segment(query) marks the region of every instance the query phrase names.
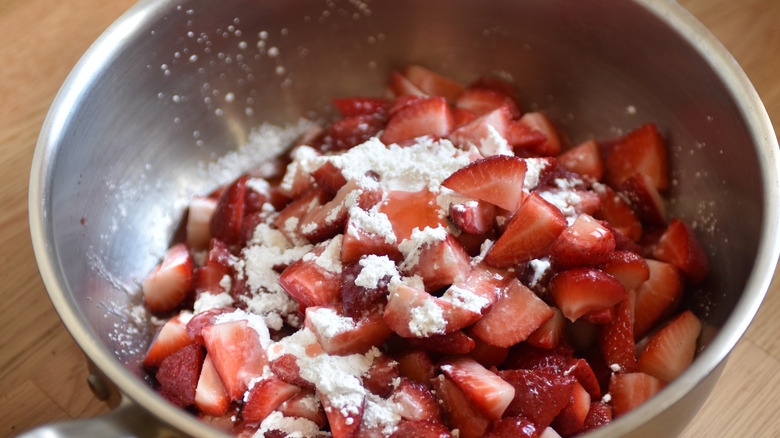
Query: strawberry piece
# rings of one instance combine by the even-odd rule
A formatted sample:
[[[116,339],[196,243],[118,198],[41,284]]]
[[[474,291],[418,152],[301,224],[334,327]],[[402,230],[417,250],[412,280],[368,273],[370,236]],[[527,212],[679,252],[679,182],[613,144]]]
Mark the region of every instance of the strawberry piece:
[[[448,377],[442,374],[433,379],[433,384],[435,393],[442,407],[443,411],[444,422],[452,429],[459,429],[459,437],[468,438],[475,438],[482,437],[491,425],[490,419],[480,412],[474,405],[465,393],[461,390],[459,386]]]
[[[622,285],[613,277],[599,270],[591,268],[576,268],[557,273],[550,281],[549,287],[551,295],[566,318],[573,321],[590,312],[606,309],[626,299],[626,292]]]
[[[335,195],[342,186],[346,185],[347,181],[342,172],[332,161],[327,161],[310,174],[318,186],[322,188],[330,194]]]
[[[391,436],[391,438],[405,438],[409,437],[422,438],[452,438],[450,431],[442,423],[438,422],[423,420],[403,420],[398,423],[397,427]]]
[[[269,364],[270,369],[276,376],[289,383],[305,388],[314,389],[314,385],[310,382],[302,378],[300,374],[300,370],[298,366],[296,357],[288,352],[273,359]]]
[[[297,233],[306,240],[314,243],[323,241],[343,232],[348,217],[349,209],[355,206],[365,209],[369,209],[381,200],[382,196],[381,188],[363,188],[356,180],[350,180],[339,189],[334,198],[322,205],[314,207],[301,217],[297,229]]]
[[[470,358],[458,358],[449,361],[441,366],[442,371],[449,377],[483,414],[492,420],[500,419],[507,407],[515,397],[515,390],[513,386],[506,382],[497,375],[484,367],[476,361]]]
[[[425,95],[401,95],[393,99],[389,108],[388,113],[388,117],[392,117],[400,111],[417,102],[424,100],[429,97]]]
[[[533,422],[521,416],[506,417],[494,423],[492,427],[486,432],[485,438],[535,438],[540,437],[543,432],[542,428],[537,427]]]
[[[454,124],[455,129],[465,125],[478,117],[475,113],[465,109],[454,107],[452,109]]]
[[[643,227],[638,217],[626,199],[625,199],[611,188],[602,184],[595,184],[594,191],[599,197],[601,201],[599,209],[594,213],[594,217],[607,221],[610,225],[622,235],[634,242],[639,241],[642,236]]]
[[[671,264],[650,259],[646,259],[651,277],[636,289],[636,296],[633,313],[634,317],[633,329],[635,338],[640,339],[653,327],[673,310],[681,298],[683,290],[683,281],[679,269]]]
[[[601,401],[593,401],[591,404],[590,409],[586,417],[583,431],[593,430],[604,426],[612,422],[612,406]]]
[[[391,400],[396,404],[398,413],[403,419],[415,421],[420,420],[429,420],[437,422],[441,421],[442,412],[432,391],[426,386],[404,377],[401,377],[391,396]]]
[[[467,110],[479,116],[486,114],[500,107],[506,106],[512,119],[520,117],[521,113],[516,100],[500,91],[488,88],[468,88],[461,93],[455,100],[455,108]]]
[[[355,262],[363,256],[368,255],[386,255],[395,260],[402,258],[397,246],[397,239],[391,228],[389,232],[385,233],[381,230],[373,229],[371,224],[366,225],[362,222],[360,212],[356,215],[351,215],[347,220],[342,242],[341,257],[342,264],[349,264]]]
[[[526,162],[519,158],[503,155],[497,155],[475,161],[455,172],[443,181],[442,185],[464,195],[487,202],[514,213],[525,197],[523,187],[527,166]]]
[[[217,200],[209,197],[194,196],[190,202],[187,216],[185,232],[186,232],[186,241],[187,247],[193,250],[201,250],[208,247],[211,236],[210,225],[211,219],[217,207]]]
[[[509,281],[499,299],[483,316],[473,327],[472,333],[491,345],[502,347],[509,347],[524,340],[554,315],[554,311],[516,278]]]
[[[385,322],[381,311],[375,310],[362,316],[358,319],[342,316],[338,310],[331,307],[323,307],[311,306],[306,308],[305,326],[312,330],[324,351],[329,354],[338,355],[363,354],[372,347],[380,345],[391,336],[392,331]]]
[[[387,99],[372,97],[349,97],[345,98],[337,98],[330,100],[335,108],[345,117],[363,116],[372,115],[382,115],[386,114],[390,103]]]
[[[653,186],[658,190],[663,191],[669,188],[669,175],[667,149],[664,141],[654,124],[646,124],[634,130],[622,138],[609,150],[605,160],[605,180],[611,187],[618,187],[627,179],[637,173],[642,173],[650,177]]]
[[[206,356],[203,363],[197,384],[195,394],[194,403],[199,412],[209,415],[216,416],[224,415],[227,411],[230,403],[229,397],[225,388],[209,356]]]
[[[632,290],[637,288],[649,278],[650,274],[648,265],[644,258],[633,252],[627,251],[613,251],[599,267],[604,272],[614,277],[623,285],[626,290]]]
[[[521,204],[506,226],[507,227],[488,252],[484,260],[488,265],[500,267],[509,267],[522,262],[527,262],[545,255],[547,249],[567,226],[567,222],[560,210],[545,200],[537,192],[532,192]]]
[[[394,71],[392,71],[390,80],[389,89],[390,93],[396,97],[407,96],[423,97],[427,99],[428,95],[420,89],[401,73]],[[393,112],[391,108],[391,117]]]
[[[203,328],[215,324],[218,316],[225,313],[233,312],[236,309],[228,308],[215,308],[194,315],[186,324],[186,333],[192,342],[198,343],[200,345],[205,345],[202,333]]]
[[[540,130],[519,121],[514,120],[509,123],[507,137],[507,141],[513,148],[517,156],[537,156],[534,152],[535,149],[540,149],[547,140],[546,134]]]
[[[588,177],[595,181],[600,181],[604,173],[604,167],[598,143],[594,140],[588,140],[562,153],[556,157],[558,162],[569,170],[574,172],[582,176]]]
[[[344,118],[335,122],[329,126],[322,146],[320,147],[322,151],[342,151],[363,143],[375,136],[385,127],[385,120],[384,116],[379,116],[373,115],[358,115]]]
[[[446,221],[440,216],[435,194],[426,188],[416,192],[393,190],[387,192],[384,199],[379,205],[379,211],[387,216],[399,243],[411,237],[412,231],[416,228],[423,230],[427,227],[434,229],[440,226],[446,226]]]
[[[462,84],[449,78],[418,65],[409,65],[403,70],[403,74],[409,81],[426,94],[432,96],[442,96],[449,102],[454,102],[465,88]]]
[[[317,187],[303,194],[287,205],[275,218],[273,224],[291,242],[296,243],[302,240],[297,231],[299,224],[304,216],[316,208],[326,203],[330,198],[327,192],[323,189]]]
[[[615,248],[615,240],[612,232],[591,216],[586,214],[580,214],[573,223],[561,232],[550,248],[550,257],[553,264],[559,269],[564,269],[582,266],[595,266],[605,261]]]
[[[556,156],[560,154],[562,147],[561,139],[557,129],[549,118],[541,112],[527,112],[518,121],[519,123],[527,126],[534,130],[540,131],[545,137],[544,141],[534,145],[529,148],[535,155],[542,156]]]
[[[617,366],[617,371],[613,369],[614,372],[628,373],[636,371],[637,367],[635,339],[632,325],[631,310],[629,300],[623,300],[615,307],[615,314],[613,318],[608,324],[601,326],[598,335],[599,346],[603,359],[610,367]]]
[[[333,253],[340,253],[340,240],[338,236],[332,240],[320,243],[309,253],[286,268],[281,273],[278,281],[280,286],[303,307],[318,306],[335,303],[340,300],[342,279],[341,267],[337,257],[333,257]],[[335,263],[331,258],[336,258]]]
[[[363,375],[362,380],[364,387],[371,392],[384,398],[388,397],[395,386],[393,382],[400,378],[400,374],[398,364],[392,357],[385,355],[380,355],[374,359],[368,371]]]
[[[626,198],[642,222],[651,226],[666,226],[666,209],[663,199],[648,175],[637,173],[625,179],[618,189]]]
[[[562,344],[557,347],[550,349],[536,347],[526,343],[522,343],[515,346],[510,350],[510,354],[503,366],[506,369],[539,369],[558,373],[562,373],[566,368],[573,356],[573,352],[570,346]]]
[[[303,389],[291,398],[283,402],[277,409],[280,412],[286,417],[294,417],[307,419],[315,423],[321,429],[327,425],[327,418],[319,399],[312,389]]]
[[[176,351],[193,342],[187,334],[186,326],[181,319],[180,315],[176,315],[161,326],[151,344],[143,360],[144,367],[158,367],[165,358]]]
[[[191,292],[193,273],[193,262],[190,253],[185,244],[180,243],[174,245],[167,250],[162,262],[153,268],[144,280],[142,286],[144,301],[148,309],[154,313],[162,313],[171,311],[178,307]]]
[[[378,275],[373,269],[377,269],[376,266],[385,267],[385,263],[380,262],[385,261],[392,263],[389,259],[376,257],[366,257],[357,262],[354,262],[344,267],[343,273],[341,297],[342,301],[342,311],[344,315],[352,317],[357,317],[374,307],[374,304],[387,296],[388,286],[393,277],[391,273],[387,273],[380,278],[377,278],[374,287],[365,287],[356,283],[356,279],[360,277],[361,272],[365,269],[370,269],[369,275]],[[371,267],[372,262],[375,266]]]
[[[326,414],[333,438],[350,438],[355,437],[360,426],[364,410],[362,402],[355,413],[353,409],[348,410],[334,408],[333,404],[330,400],[324,393],[320,392],[321,403]]]
[[[262,345],[259,333],[244,320],[216,324],[203,328],[202,333],[207,351],[220,378],[226,389],[231,400],[237,400],[243,397],[249,383],[253,379],[262,375],[264,366],[268,363],[266,353]]]
[[[639,357],[639,371],[643,372],[666,382],[670,382],[679,376],[692,363],[697,347],[697,341],[702,329],[702,322],[690,311],[686,310],[676,317],[650,339]]]
[[[450,204],[449,211],[449,217],[458,228],[465,233],[477,235],[483,235],[489,232],[493,229],[496,218],[496,213],[494,205],[486,202],[476,201],[470,201],[463,203],[456,203]]]
[[[587,360],[580,358],[571,358],[564,368],[564,374],[574,376],[578,382],[588,393],[592,399],[597,399],[601,397],[601,391],[599,382],[593,370]]]
[[[423,349],[432,353],[436,353],[446,355],[462,355],[469,354],[475,347],[475,341],[462,331],[457,331],[441,335],[432,335],[422,338],[408,338],[407,340],[413,348]]]
[[[495,303],[499,298],[503,292],[508,274],[505,270],[493,268],[481,263],[473,265],[463,280],[455,283],[442,294],[442,299],[450,302],[458,306],[467,308],[475,312],[481,313],[487,308]]]
[[[405,338],[418,338],[451,333],[472,324],[479,318],[479,314],[468,309],[454,305],[449,302],[434,296],[424,291],[416,289],[401,283],[394,286],[390,292],[387,305],[384,310],[384,320],[393,331]]]
[[[529,419],[540,428],[545,428],[552,423],[553,419],[569,404],[576,379],[571,376],[567,376],[554,372],[536,369],[518,369],[516,370],[503,370],[498,372],[499,376],[515,388],[515,397],[506,410],[505,416],[522,416]]]
[[[672,264],[678,267],[689,281],[694,284],[704,281],[709,272],[709,262],[692,229],[680,219],[674,218],[661,236],[653,251],[653,256],[658,259]]]
[[[220,196],[210,222],[210,232],[211,236],[215,237],[230,245],[238,244],[240,239],[241,225],[245,214],[246,190],[247,175],[243,175],[237,179],[224,190]]]
[[[629,412],[642,404],[662,389],[665,385],[663,381],[647,374],[639,372],[633,373],[613,374],[609,383],[609,392],[611,395],[612,415],[617,418]]]
[[[565,336],[566,325],[566,320],[559,308],[552,307],[554,315],[527,337],[526,342],[531,345],[542,348],[550,349],[558,346]]]
[[[420,349],[416,349],[397,354],[396,358],[400,375],[427,387],[431,386],[431,380],[435,375],[435,368],[434,363],[427,351]]]
[[[164,359],[156,373],[155,377],[160,385],[160,394],[175,404],[181,406],[188,406],[194,404],[197,384],[204,358],[204,353],[200,345],[190,344],[173,353]]]
[[[451,109],[443,97],[431,97],[413,103],[391,116],[380,138],[383,143],[388,144],[399,143],[405,140],[410,140],[423,136],[443,137],[450,133],[455,125]]]
[[[551,425],[557,432],[563,436],[570,436],[582,430],[591,405],[591,398],[588,392],[579,383],[575,381],[573,387],[571,397],[569,402],[553,421]]]
[[[435,291],[441,288],[464,280],[471,268],[470,257],[458,240],[447,232],[443,240],[437,240],[423,244],[419,251],[414,251],[408,256],[400,267],[403,274],[407,276],[418,276],[422,279],[427,290]],[[457,324],[454,320],[451,329],[458,329],[463,327],[453,327]]]
[[[503,347],[496,347],[480,339],[469,332],[468,336],[472,338],[474,342],[474,349],[469,352],[468,356],[487,368],[501,365],[506,359],[509,353],[509,348]]]
[[[283,380],[276,377],[270,377],[262,380],[250,388],[242,411],[243,418],[246,422],[253,423],[260,422],[275,410],[285,401],[291,398],[300,392],[300,387],[288,383]]]
[[[478,78],[470,84],[469,83],[468,89],[487,89],[496,91],[512,99],[516,103],[519,108],[520,105],[515,87],[503,79],[490,75],[482,76]]]
[[[510,109],[506,106],[501,106],[470,121],[460,126],[451,132],[448,137],[454,145],[462,149],[466,150],[476,146],[483,156],[504,155],[512,155],[513,153],[507,140],[509,133],[509,124],[511,121]]]

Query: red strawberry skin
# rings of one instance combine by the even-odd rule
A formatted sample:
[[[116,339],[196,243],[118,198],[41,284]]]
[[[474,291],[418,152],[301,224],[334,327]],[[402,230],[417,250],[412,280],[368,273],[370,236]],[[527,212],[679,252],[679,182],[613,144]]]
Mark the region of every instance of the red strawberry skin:
[[[197,385],[205,355],[201,346],[194,344],[190,344],[175,352],[163,360],[155,376],[160,385],[160,393],[178,406],[188,406],[194,404]]]
[[[550,371],[517,369],[517,370],[501,370],[498,375],[512,385],[515,389],[515,397],[506,410],[506,416],[512,416],[519,415],[529,419],[536,425],[543,429],[550,425],[554,419],[569,403],[575,382],[575,378]]]
[[[246,194],[247,190],[246,186],[247,176],[245,175],[240,177],[224,190],[219,199],[210,223],[211,236],[215,237],[230,245],[238,244],[240,239],[241,226],[245,212],[246,198]]]
[[[514,387],[474,360],[469,358],[457,358],[446,363],[440,367],[475,405],[484,415],[493,420],[499,420],[509,404],[514,399],[515,393]]]
[[[515,211],[524,198],[523,187],[525,175],[527,171],[527,165],[525,161],[517,157],[502,155],[493,155],[473,162],[455,172],[443,181],[442,185],[460,193],[495,205],[511,212]]]
[[[607,155],[605,162],[605,180],[611,187],[617,187],[634,174],[640,172],[650,177],[658,190],[663,191],[669,188],[669,180],[668,157],[665,143],[658,130],[654,124],[647,124],[637,128],[619,140],[611,149]]]
[[[697,346],[697,341],[702,329],[702,323],[697,316],[687,309],[677,316],[649,340],[639,358],[638,365],[639,370],[667,382],[672,381],[685,371],[693,361]]]
[[[659,260],[671,263],[678,267],[684,274],[687,280],[694,284],[699,283],[705,279],[709,272],[709,262],[706,254],[699,243],[692,229],[680,219],[674,218],[670,222],[653,251],[653,256]]]
[[[454,127],[454,120],[451,108],[443,97],[431,97],[413,103],[391,116],[380,138],[383,143],[388,144],[398,143],[423,136],[429,136],[442,137],[448,134]]]
[[[178,307],[191,292],[193,277],[193,261],[188,249],[185,244],[179,243],[168,249],[161,264],[157,265],[143,281],[142,289],[146,306],[154,313],[163,313],[171,311]]]
[[[589,313],[608,309],[626,298],[626,292],[622,284],[613,277],[597,269],[589,268],[576,268],[557,273],[550,281],[550,293],[565,317],[572,322]]]

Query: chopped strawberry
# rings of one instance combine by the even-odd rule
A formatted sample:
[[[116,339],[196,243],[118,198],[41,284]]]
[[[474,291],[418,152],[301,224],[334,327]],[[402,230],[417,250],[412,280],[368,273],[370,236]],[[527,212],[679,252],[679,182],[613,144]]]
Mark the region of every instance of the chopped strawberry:
[[[487,89],[496,91],[512,99],[519,108],[520,105],[517,93],[513,85],[505,80],[493,75],[486,75],[478,78],[468,85],[468,89]]]
[[[600,197],[601,203],[599,209],[594,213],[594,217],[607,221],[613,228],[626,237],[635,242],[639,241],[642,236],[643,226],[628,201],[608,186],[602,184],[598,184],[593,186],[595,192]]]
[[[476,235],[483,235],[489,232],[493,229],[496,218],[495,206],[490,203],[482,201],[469,201],[462,203],[456,203],[450,204],[449,211],[449,217],[458,228],[465,233]]]
[[[646,259],[651,277],[636,289],[636,296],[633,313],[634,317],[633,329],[635,338],[640,340],[648,331],[673,310],[681,298],[683,290],[683,280],[679,269],[671,264],[650,259]]]
[[[227,392],[209,356],[206,356],[202,366],[196,389],[194,403],[200,412],[208,415],[217,416],[223,415],[227,412],[230,402]]]
[[[455,107],[461,109],[467,110],[479,116],[486,114],[502,106],[506,106],[512,119],[518,118],[521,114],[515,99],[497,90],[488,88],[468,88],[461,93],[455,100]]]
[[[559,163],[568,169],[580,175],[588,177],[595,181],[600,181],[604,173],[604,168],[598,143],[594,140],[588,140],[562,153],[556,157]]]
[[[669,175],[667,149],[664,141],[654,124],[646,124],[634,130],[619,140],[608,152],[605,162],[605,180],[611,187],[618,187],[627,179],[637,173],[642,173],[650,177],[655,188],[661,191],[668,189],[669,185]]]
[[[425,93],[432,96],[442,96],[449,102],[453,103],[465,88],[462,84],[447,77],[432,71],[419,65],[409,65],[403,71],[403,75],[413,84]]]
[[[487,202],[512,212],[516,211],[525,197],[523,190],[524,179],[527,169],[527,165],[525,161],[519,158],[503,155],[497,155],[478,160],[458,170],[443,181],[442,185],[464,195]]]
[[[586,214],[580,214],[571,225],[562,231],[549,249],[552,263],[559,269],[564,269],[582,266],[596,266],[605,261],[615,248],[615,240],[612,232],[591,216]]]
[[[564,343],[551,349],[536,347],[528,343],[521,343],[511,348],[509,356],[502,366],[506,369],[540,369],[560,373],[564,371],[573,357],[573,349]]]
[[[460,389],[458,385],[445,375],[440,375],[433,380],[433,384],[435,393],[442,407],[444,416],[444,422],[452,429],[458,429],[460,438],[478,438],[483,436],[490,426],[490,419],[480,412],[473,404],[465,393]]]
[[[437,422],[425,420],[402,420],[398,424],[396,429],[391,436],[391,438],[405,438],[409,437],[420,438],[453,438],[448,428],[440,422]]]
[[[612,422],[612,407],[607,403],[600,401],[592,401],[589,411],[584,423],[583,431],[593,430],[604,426]]]
[[[651,397],[659,392],[665,385],[663,381],[641,372],[633,372],[635,373],[613,374],[610,380],[609,387],[609,392],[611,395],[612,415],[617,418],[629,412],[642,404]]]
[[[193,274],[193,262],[190,253],[185,244],[179,242],[168,249],[161,264],[154,267],[144,280],[142,286],[144,301],[149,310],[155,313],[162,313],[171,311],[181,304],[191,291]]]
[[[637,288],[649,278],[650,274],[648,265],[644,258],[633,252],[627,251],[614,251],[608,255],[608,258],[598,267],[604,272],[614,277],[623,285],[626,290],[632,290]]]
[[[190,202],[188,210],[186,226],[186,245],[192,250],[201,250],[207,248],[211,237],[210,225],[211,219],[217,207],[217,200],[209,197],[194,196]]]
[[[513,279],[508,282],[499,299],[483,316],[473,327],[472,333],[491,345],[502,347],[509,347],[524,340],[554,315],[554,311],[543,301],[517,279]]]
[[[567,324],[562,312],[557,307],[553,307],[553,316],[540,326],[534,332],[530,334],[526,340],[529,344],[537,347],[550,349],[556,347],[564,338]]]
[[[637,173],[625,179],[618,189],[626,198],[642,222],[650,226],[666,226],[666,207],[663,199],[648,175]]]
[[[454,145],[462,149],[467,150],[475,146],[483,156],[504,155],[512,155],[513,152],[507,140],[509,133],[509,125],[511,121],[510,109],[505,105],[477,117],[453,130],[448,136]]]
[[[347,181],[342,172],[332,161],[327,161],[310,174],[318,186],[322,188],[332,195],[336,195],[339,189],[347,183]]]
[[[413,251],[400,266],[402,274],[409,276],[418,276],[422,279],[427,290],[434,291],[465,279],[471,269],[470,259],[468,254],[461,244],[459,240],[447,232],[444,239],[426,243],[417,251]]]
[[[415,102],[391,116],[380,138],[384,144],[393,144],[423,136],[443,137],[450,133],[455,125],[451,109],[443,97],[432,97],[427,99]]]
[[[371,392],[384,398],[389,396],[394,387],[394,383],[400,376],[398,364],[393,358],[387,355],[380,355],[374,359],[368,371],[363,375],[362,380],[364,387]]]
[[[333,199],[322,205],[314,207],[301,217],[297,227],[297,233],[309,242],[316,243],[333,237],[338,234],[343,233],[351,206],[369,209],[380,201],[383,195],[380,188],[363,188],[357,180],[350,180],[338,190]]]
[[[535,369],[528,370],[523,369],[505,370],[499,371],[499,376],[515,388],[515,397],[506,410],[505,415],[510,416],[522,416],[529,419],[540,428],[544,428],[551,424],[554,418],[569,404],[574,386],[576,382],[573,377],[550,371]]]
[[[325,393],[319,392],[322,405],[326,414],[333,438],[350,438],[356,436],[362,419],[364,409],[362,402],[355,413],[353,409],[338,409],[333,407],[333,404]]]
[[[507,225],[504,231],[488,252],[484,260],[488,265],[500,267],[507,267],[541,257],[567,225],[565,218],[558,208],[546,201],[537,192],[532,192],[521,204]]]
[[[420,349],[415,349],[400,353],[395,356],[398,363],[398,367],[400,375],[429,388],[431,384],[431,380],[435,375],[435,370],[434,363],[427,351]]]
[[[426,350],[432,353],[437,353],[445,355],[462,355],[469,354],[475,347],[475,341],[462,331],[457,331],[441,335],[432,335],[422,338],[408,338],[407,340],[412,347]]]
[[[571,398],[569,402],[553,421],[552,426],[557,432],[563,436],[570,436],[582,430],[591,405],[591,398],[588,392],[576,381],[573,386]]]
[[[347,117],[337,121],[330,125],[327,131],[321,150],[326,152],[346,150],[352,147],[363,143],[375,136],[385,127],[385,120],[384,116],[371,114],[372,115],[359,115]]]
[[[297,198],[285,207],[275,218],[273,224],[277,229],[285,235],[290,242],[297,243],[302,240],[297,231],[299,224],[303,217],[316,208],[326,203],[331,198],[323,188],[316,187]]]
[[[383,200],[379,205],[379,211],[387,216],[391,224],[398,243],[410,238],[415,227],[423,230],[427,227],[434,229],[446,225],[446,221],[440,216],[435,194],[425,188],[419,191],[413,192],[394,190],[386,192]]]
[[[538,144],[533,145],[530,149],[537,155],[544,156],[555,156],[561,153],[562,143],[557,129],[549,118],[544,114],[540,112],[528,112],[521,117],[518,122],[531,128],[542,132],[545,137],[544,141]]]
[[[441,366],[442,371],[449,377],[484,415],[493,420],[500,419],[507,407],[514,398],[515,390],[513,386],[506,382],[497,375],[484,367],[476,361],[470,358],[456,358],[448,361]]]
[[[324,351],[329,354],[338,355],[363,354],[372,347],[380,345],[391,336],[392,330],[385,322],[381,311],[375,310],[356,319],[346,316],[342,316],[338,310],[331,307],[308,306],[306,310],[305,326],[313,331]]]
[[[390,103],[387,99],[372,97],[348,97],[346,98],[336,98],[331,101],[334,106],[340,112],[342,116],[347,117],[371,115],[382,115],[386,114]]]
[[[286,417],[295,417],[308,419],[322,428],[327,424],[327,418],[320,402],[319,398],[312,389],[303,389],[291,398],[283,402],[277,409]]]
[[[158,367],[165,358],[176,351],[193,342],[187,334],[186,325],[181,319],[181,315],[176,315],[161,326],[151,344],[143,360],[143,365],[147,367]]]
[[[249,389],[243,409],[242,414],[245,421],[251,423],[261,422],[272,412],[278,408],[283,402],[291,398],[300,392],[300,387],[290,384],[277,377],[269,377],[262,380],[257,383]]]
[[[397,260],[402,258],[397,246],[397,238],[391,228],[388,232],[384,233],[383,230],[372,229],[370,225],[364,226],[358,212],[357,215],[350,215],[346,224],[342,241],[341,260],[343,264],[349,264],[358,261],[362,256],[371,255],[388,255],[392,260]]]
[[[182,406],[188,406],[195,403],[196,389],[204,358],[204,353],[200,345],[189,344],[163,359],[156,373],[155,377],[160,385],[160,391],[162,395],[173,403]]]
[[[229,313],[235,310],[231,308],[213,308],[194,315],[186,324],[186,332],[191,341],[199,344],[200,345],[205,345],[202,333],[203,328],[215,324],[218,316],[225,313]]]
[[[237,179],[225,189],[219,198],[216,208],[211,218],[210,227],[210,234],[230,245],[238,244],[240,237],[241,226],[245,213],[246,191],[247,176],[243,175]]]
[[[405,377],[401,377],[392,393],[391,398],[398,408],[398,413],[404,420],[422,420],[441,421],[441,409],[433,393],[430,388]]]
[[[502,269],[489,267],[481,262],[471,267],[471,268],[463,280],[455,283],[442,294],[442,299],[450,302],[458,306],[467,308],[475,312],[481,313],[487,308],[492,305],[499,299],[505,288],[506,279],[510,274]]]
[[[417,102],[427,99],[428,97],[424,95],[400,95],[393,99],[388,110],[388,118],[393,116],[400,111]]]
[[[542,428],[537,427],[533,422],[521,416],[509,416],[501,419],[493,424],[486,434],[484,438],[539,438],[543,432]]]
[[[592,399],[597,399],[601,397],[601,391],[599,382],[593,370],[587,360],[580,358],[571,358],[564,368],[564,374],[573,375],[582,386],[588,393]]]
[[[479,314],[463,307],[456,306],[449,302],[425,292],[403,284],[398,284],[391,288],[387,305],[384,310],[384,320],[390,328],[402,337],[411,338],[420,338],[432,335],[450,333],[470,325],[479,318]]]
[[[547,135],[542,131],[525,123],[514,120],[509,123],[508,130],[507,141],[513,148],[517,156],[536,156],[535,149],[542,148],[547,139]]]
[[[576,268],[560,272],[550,280],[549,288],[551,295],[566,318],[573,321],[590,312],[606,309],[626,298],[626,290],[615,278],[597,269],[589,268]]]
[[[395,97],[408,96],[414,96],[427,97],[428,95],[420,89],[401,73],[394,71],[391,74],[391,80],[389,86],[389,88]],[[392,117],[393,112],[391,108],[390,113]]]
[[[215,368],[229,395],[231,400],[237,400],[243,397],[249,383],[253,379],[262,375],[264,366],[268,363],[266,353],[262,345],[259,333],[244,320],[216,324],[205,327],[202,331],[206,348]]]
[[[607,324],[600,327],[598,338],[600,350],[603,358],[607,365],[615,372],[627,373],[634,372],[637,368],[635,340],[632,324],[631,311],[629,300],[623,300],[615,307],[615,314],[612,320]]]
[[[270,369],[276,376],[289,383],[305,388],[313,389],[314,385],[310,382],[302,378],[300,374],[300,370],[295,356],[289,353],[285,353],[273,359],[269,364]]]
[[[381,278],[377,278],[374,287],[365,287],[369,285],[360,285],[355,282],[360,276],[364,269],[368,269],[369,275],[379,275],[375,271],[371,271],[371,262],[377,260],[382,260],[388,262],[388,265],[393,262],[388,259],[367,257],[344,266],[342,282],[342,289],[341,293],[342,305],[342,311],[345,316],[356,317],[373,308],[375,303],[380,301],[387,296],[388,286],[393,277],[391,272],[381,272],[384,274]]]
[[[672,264],[678,267],[689,281],[695,284],[704,280],[709,272],[709,263],[706,254],[700,245],[692,229],[680,219],[674,218],[661,236],[653,251],[653,256],[658,259]]]
[[[650,339],[639,357],[639,371],[643,372],[666,382],[670,382],[680,375],[692,363],[697,347],[697,341],[702,329],[702,322],[691,311],[687,310],[676,317]]]
[[[294,299],[304,307],[325,305],[339,302],[341,295],[342,273],[340,263],[336,257],[335,263],[333,253],[340,254],[340,238],[336,238],[319,244],[309,253],[286,268],[282,272],[279,278],[279,285]],[[322,257],[324,261],[320,261]]]

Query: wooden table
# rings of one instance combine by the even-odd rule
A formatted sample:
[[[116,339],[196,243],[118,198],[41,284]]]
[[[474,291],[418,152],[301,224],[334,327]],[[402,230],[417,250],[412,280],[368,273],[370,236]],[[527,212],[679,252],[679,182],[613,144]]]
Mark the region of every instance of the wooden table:
[[[63,419],[89,417],[106,412],[107,408],[93,397],[86,383],[87,371],[83,354],[62,325],[47,296],[37,271],[30,241],[27,217],[27,188],[30,165],[38,132],[51,101],[69,71],[88,47],[110,23],[133,4],[135,0],[0,0],[0,176],[0,292],[4,302],[0,307],[0,436],[11,436],[36,425]],[[780,437],[780,372],[780,284],[775,281],[754,323],[731,356],[724,374],[706,404],[684,433],[684,437]],[[681,0],[682,4],[716,34],[742,65],[763,99],[776,128],[780,126],[780,54],[780,0]]]

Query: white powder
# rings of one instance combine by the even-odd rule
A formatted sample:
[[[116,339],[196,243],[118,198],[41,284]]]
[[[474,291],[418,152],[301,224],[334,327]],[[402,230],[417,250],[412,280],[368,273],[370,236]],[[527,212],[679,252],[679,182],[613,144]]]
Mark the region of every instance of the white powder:
[[[352,318],[339,315],[333,308],[322,307],[315,310],[310,310],[306,312],[306,318],[314,327],[317,333],[326,338],[332,338],[342,333],[355,329],[356,324]]]
[[[269,331],[262,318],[258,315],[246,312],[240,309],[238,309],[232,312],[220,314],[215,319],[215,324],[219,324],[228,322],[243,321],[247,321],[248,325],[258,333],[262,347],[267,349],[271,342]]]
[[[410,315],[411,319],[409,324],[409,328],[412,334],[417,337],[425,337],[436,334],[443,334],[447,324],[443,314],[443,309],[432,300],[425,300],[422,306],[410,308]]]
[[[524,189],[530,191],[537,187],[541,173],[541,172],[547,168],[549,164],[549,160],[542,158],[527,158],[523,160],[527,163],[527,169],[524,181]]]
[[[407,270],[418,265],[420,253],[425,247],[445,240],[448,235],[447,231],[444,227],[440,226],[436,228],[426,227],[423,231],[416,227],[412,232],[410,238],[403,241],[399,244],[398,248],[404,256],[404,260],[401,266],[401,270]]]
[[[451,285],[440,298],[443,300],[451,303],[454,305],[476,313],[481,313],[483,309],[487,307],[491,302],[486,298],[478,295],[467,289],[461,288],[455,285]]]
[[[381,429],[383,436],[391,436],[396,429],[402,417],[397,412],[399,409],[398,405],[391,400],[384,399],[372,393],[368,393],[365,400],[363,417],[362,418],[363,424],[370,429]]]
[[[484,156],[503,155],[509,155],[513,156],[514,152],[506,140],[493,125],[488,124],[487,127],[488,131],[487,136],[481,139],[479,150]]]
[[[534,259],[529,262],[529,266],[533,269],[534,273],[529,285],[531,287],[535,286],[543,277],[546,272],[551,268],[551,264],[549,259]]]
[[[318,425],[312,421],[305,418],[297,417],[285,417],[280,411],[274,411],[265,418],[258,429],[253,436],[253,438],[264,438],[266,433],[272,431],[279,431],[285,434],[286,438],[307,438],[321,435],[320,429]]]
[[[578,215],[576,208],[581,202],[581,197],[575,190],[548,190],[546,191],[538,191],[537,193],[544,199],[556,207],[562,212],[566,219],[568,224],[571,225],[577,217]]]
[[[198,314],[216,308],[227,308],[232,306],[234,302],[232,296],[226,292],[215,294],[206,292],[199,295],[194,304],[193,313]]]
[[[303,261],[314,261],[319,266],[326,270],[326,271],[338,274],[342,272],[343,267],[340,258],[343,235],[338,235],[324,243],[325,249],[320,255],[316,255],[314,252],[310,252],[303,256]]]
[[[268,360],[272,361],[285,354],[291,354],[297,358],[306,356],[306,348],[313,344],[317,344],[317,340],[315,335],[309,328],[305,327],[284,338],[274,343],[267,350],[268,356]]]
[[[391,281],[400,277],[395,262],[386,256],[369,255],[360,259],[359,264],[362,268],[360,272],[355,279],[355,285],[370,289],[377,289],[379,281],[386,277],[390,277]]]
[[[387,189],[413,191],[421,190],[433,181],[440,182],[465,165],[470,161],[467,153],[454,147],[447,139],[435,140],[425,137],[417,139],[417,144],[405,147],[394,145],[386,146],[375,137],[362,144],[354,147],[343,154],[329,157],[328,160],[341,170],[345,178],[357,180],[365,179],[368,172],[373,172],[379,175],[380,184]]]
[[[311,179],[311,173],[322,165],[325,161],[319,152],[309,146],[302,145],[297,147],[291,151],[290,156],[292,160],[287,166],[285,173],[280,184],[280,188],[287,193],[291,192],[295,180],[301,175]]]
[[[352,207],[349,211],[349,219],[348,226],[351,233],[355,234],[357,228],[368,234],[382,236],[387,244],[392,244],[396,242],[397,238],[393,230],[391,222],[386,214],[379,212],[377,208],[373,208],[368,211],[362,209],[358,207]]]

